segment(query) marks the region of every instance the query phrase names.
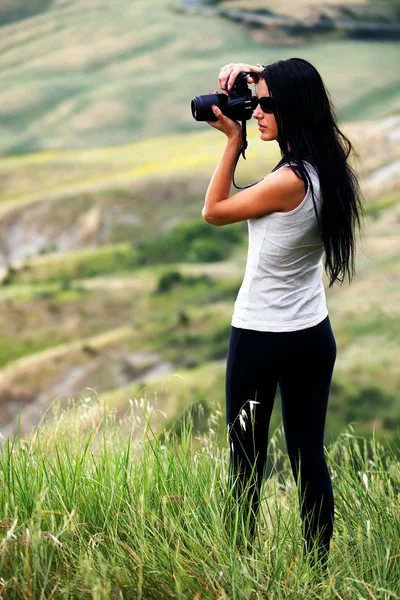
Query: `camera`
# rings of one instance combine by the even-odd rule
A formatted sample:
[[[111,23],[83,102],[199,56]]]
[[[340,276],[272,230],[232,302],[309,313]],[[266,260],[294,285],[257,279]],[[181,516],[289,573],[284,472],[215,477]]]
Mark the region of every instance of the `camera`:
[[[217,118],[213,112],[211,106],[216,105],[224,115],[233,120],[245,121],[250,119],[254,110],[257,105],[257,96],[252,95],[252,91],[249,88],[246,79],[248,75],[254,76],[253,72],[242,72],[236,78],[231,90],[228,94],[221,93],[196,96],[191,100],[191,109],[193,117],[196,121],[217,121]]]

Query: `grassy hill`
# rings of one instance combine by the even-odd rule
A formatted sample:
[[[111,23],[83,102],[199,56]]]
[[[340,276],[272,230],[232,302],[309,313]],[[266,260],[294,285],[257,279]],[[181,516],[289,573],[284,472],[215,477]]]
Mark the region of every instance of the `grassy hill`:
[[[167,137],[130,146],[91,151],[39,153],[2,160],[3,180],[8,182],[0,208],[4,225],[8,216],[15,231],[19,216],[27,218],[25,238],[37,228],[36,236],[53,223],[55,244],[66,230],[77,233],[85,213],[101,207],[103,218],[98,221],[98,235],[107,228],[107,236],[94,235],[91,247],[80,245],[66,252],[61,249],[21,259],[15,271],[10,271],[0,290],[0,393],[3,425],[16,424],[18,406],[23,405],[21,420],[22,431],[28,432],[55,399],[78,394],[85,388],[94,389],[110,405],[123,412],[130,399],[146,393],[172,420],[193,402],[211,408],[221,401],[230,321],[234,301],[244,273],[247,243],[245,222],[225,228],[211,228],[200,219],[204,190],[224,144],[222,136],[211,130],[198,134]],[[358,248],[357,276],[352,284],[327,290],[328,307],[339,347],[326,438],[335,438],[349,420],[357,421],[357,431],[370,435],[375,426],[378,438],[393,437],[397,423],[399,376],[398,372],[400,288],[398,282],[400,251],[398,231],[400,179],[394,169],[400,153],[396,135],[398,124],[396,119],[349,125],[345,129],[362,153],[361,173],[367,212],[364,237]],[[250,131],[248,159],[239,164],[238,183],[259,180],[277,160],[275,145],[262,145],[255,131]],[[271,427],[281,422],[278,395]],[[33,225],[31,209],[43,219]],[[54,221],[61,207],[64,215],[57,225]],[[132,218],[121,224],[114,214]]]
[[[0,151],[11,153],[31,152],[43,149],[99,147],[123,144],[168,134],[200,131],[202,126],[193,120],[189,104],[193,96],[215,90],[220,67],[228,62],[246,61],[255,63],[299,55],[312,61],[321,72],[331,92],[340,116],[347,120],[360,120],[388,115],[399,106],[400,86],[394,65],[400,48],[399,42],[378,43],[355,41],[340,41],[290,48],[255,43],[241,27],[225,20],[199,15],[178,14],[171,11],[167,0],[144,0],[127,3],[122,0],[106,3],[96,0],[89,2],[71,0],[67,2],[54,2],[33,17],[0,27],[0,118],[1,124]]]

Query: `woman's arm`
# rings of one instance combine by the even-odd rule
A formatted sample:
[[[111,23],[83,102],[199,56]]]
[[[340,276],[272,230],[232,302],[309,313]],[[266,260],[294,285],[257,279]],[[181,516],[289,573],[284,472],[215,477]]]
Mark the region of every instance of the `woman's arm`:
[[[233,176],[235,162],[242,145],[241,133],[234,133],[227,138],[224,151],[211,179],[206,193],[204,206],[202,212],[203,218],[207,218],[207,214],[212,214],[214,208],[217,203],[229,197],[230,193]]]

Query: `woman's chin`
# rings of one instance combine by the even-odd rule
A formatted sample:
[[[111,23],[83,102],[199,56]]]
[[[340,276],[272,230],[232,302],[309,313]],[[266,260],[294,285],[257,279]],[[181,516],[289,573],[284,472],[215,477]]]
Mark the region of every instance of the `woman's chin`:
[[[268,131],[264,130],[260,130],[260,139],[262,139],[264,141],[271,141],[277,138],[273,138]]]

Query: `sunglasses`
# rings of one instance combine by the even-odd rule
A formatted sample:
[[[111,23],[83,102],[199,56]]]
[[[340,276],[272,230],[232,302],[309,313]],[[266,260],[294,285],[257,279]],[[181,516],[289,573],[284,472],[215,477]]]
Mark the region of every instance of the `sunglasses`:
[[[252,105],[253,111],[258,105],[259,104],[261,109],[264,113],[271,114],[275,112],[275,104],[273,98],[269,96],[261,97],[253,96],[252,99]]]

